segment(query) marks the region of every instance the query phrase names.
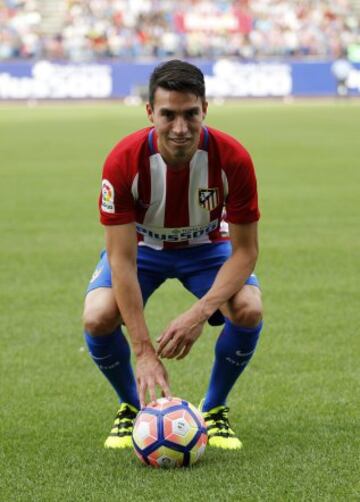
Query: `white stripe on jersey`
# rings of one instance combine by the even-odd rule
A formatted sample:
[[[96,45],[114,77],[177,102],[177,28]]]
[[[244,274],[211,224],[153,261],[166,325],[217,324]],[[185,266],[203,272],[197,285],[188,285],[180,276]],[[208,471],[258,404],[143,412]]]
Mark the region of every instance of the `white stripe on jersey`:
[[[224,201],[226,201],[228,194],[228,182],[225,171],[223,170],[222,169],[221,174],[223,184],[224,196]]]
[[[150,205],[146,212],[143,223],[144,226],[151,225],[149,226],[164,227],[165,217],[166,191],[166,174],[167,168],[165,163],[160,154],[151,155],[150,157],[151,192]],[[143,243],[155,249],[163,249],[163,243],[159,243],[159,241],[145,235],[144,238]]]
[[[225,221],[224,216],[225,208],[223,208],[222,221],[221,219],[220,227],[220,231],[223,236],[228,236],[229,234],[229,224]],[[228,195],[228,183],[225,171],[223,170],[222,169],[221,173],[224,195],[224,200],[225,202]]]
[[[132,183],[132,185],[131,190],[134,201],[137,201],[139,197],[138,184],[139,177],[139,173],[136,173],[136,174]]]
[[[188,196],[189,204],[189,225],[192,226],[210,223],[210,213],[211,212],[200,206],[198,189],[201,188],[208,189],[208,152],[201,150],[197,150],[190,163],[190,175]],[[198,238],[189,240],[189,245],[202,244],[211,242],[207,234]]]

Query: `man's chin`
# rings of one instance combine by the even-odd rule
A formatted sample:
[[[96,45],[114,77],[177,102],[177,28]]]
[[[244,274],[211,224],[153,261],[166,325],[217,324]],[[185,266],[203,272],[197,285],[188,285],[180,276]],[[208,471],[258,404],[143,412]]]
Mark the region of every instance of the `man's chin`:
[[[172,164],[185,163],[191,160],[194,153],[194,148],[190,148],[189,145],[169,145],[164,152],[164,156],[168,163]]]
[[[187,152],[177,152],[177,153],[173,155],[174,163],[184,163],[190,161],[191,157],[192,157],[191,153]]]

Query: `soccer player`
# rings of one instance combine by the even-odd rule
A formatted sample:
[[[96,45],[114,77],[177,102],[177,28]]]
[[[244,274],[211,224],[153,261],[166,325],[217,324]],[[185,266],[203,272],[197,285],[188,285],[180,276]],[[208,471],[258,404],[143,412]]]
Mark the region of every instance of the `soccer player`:
[[[145,110],[152,125],[123,138],[109,154],[103,168],[102,188],[99,203],[101,223],[105,226],[106,250],[102,254],[89,285],[84,308],[85,338],[92,358],[114,388],[120,400],[120,407],[105,446],[111,448],[131,447],[131,433],[136,412],[148,402],[155,400],[157,388],[165,397],[171,397],[167,373],[161,358],[185,358],[207,322],[211,325],[224,325],[215,346],[215,358],[206,395],[200,406],[208,429],[209,445],[227,449],[239,449],[243,445],[230,426],[226,401],[230,391],[254,353],[262,325],[262,306],[260,290],[254,270],[258,254],[257,222],[259,218],[255,173],[250,155],[237,140],[224,133],[204,125],[208,105],[205,95],[204,75],[196,66],[179,60],[172,60],[157,66],[150,77],[149,97]],[[157,346],[153,346],[144,316],[144,306],[149,297],[168,278],[176,278],[196,297],[191,308],[177,316],[156,340]],[[122,332],[125,324],[136,361],[136,375],[132,372],[129,343]]]

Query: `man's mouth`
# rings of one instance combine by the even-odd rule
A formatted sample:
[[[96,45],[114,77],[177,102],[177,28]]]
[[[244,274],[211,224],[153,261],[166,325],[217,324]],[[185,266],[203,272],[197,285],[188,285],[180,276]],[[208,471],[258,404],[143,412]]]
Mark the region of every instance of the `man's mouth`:
[[[176,138],[170,137],[169,140],[174,143],[179,145],[183,145],[188,143],[191,139],[191,138],[184,137],[182,138]]]

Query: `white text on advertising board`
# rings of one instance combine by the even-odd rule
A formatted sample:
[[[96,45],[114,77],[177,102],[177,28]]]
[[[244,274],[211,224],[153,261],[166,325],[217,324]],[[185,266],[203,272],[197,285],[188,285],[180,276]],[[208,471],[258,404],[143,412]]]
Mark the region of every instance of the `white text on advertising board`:
[[[205,75],[206,82],[207,94],[210,97],[280,97],[290,95],[292,90],[292,83],[291,66],[287,64],[277,63],[241,63],[225,60],[220,60],[214,64],[213,69],[214,76]]]
[[[108,65],[67,65],[55,64],[45,61],[40,61],[32,67],[32,77],[16,77],[6,73],[0,73],[0,98],[5,99],[60,99],[107,98],[111,96],[112,90],[112,82],[111,67]]]

